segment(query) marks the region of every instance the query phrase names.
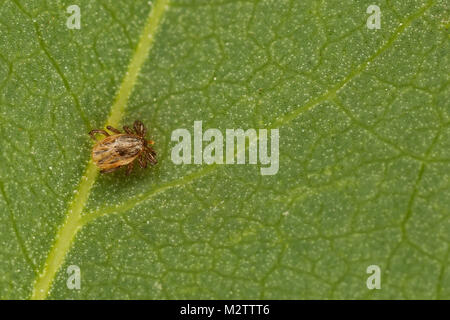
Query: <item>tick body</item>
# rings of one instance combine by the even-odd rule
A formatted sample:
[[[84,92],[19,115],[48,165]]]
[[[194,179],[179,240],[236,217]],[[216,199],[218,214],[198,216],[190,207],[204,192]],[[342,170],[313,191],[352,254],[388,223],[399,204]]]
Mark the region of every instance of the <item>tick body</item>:
[[[88,133],[96,142],[95,135],[97,133],[107,136],[95,144],[92,150],[92,158],[95,164],[101,169],[100,173],[107,173],[115,171],[122,167],[127,166],[127,175],[132,171],[135,160],[138,160],[139,165],[143,168],[147,167],[148,161],[153,165],[157,163],[156,158],[156,152],[150,146],[154,142],[145,140],[146,129],[142,122],[136,120],[133,125],[134,131],[127,126],[123,127],[125,134],[110,126],[106,126],[108,130],[115,134],[111,135],[105,130],[93,130]]]

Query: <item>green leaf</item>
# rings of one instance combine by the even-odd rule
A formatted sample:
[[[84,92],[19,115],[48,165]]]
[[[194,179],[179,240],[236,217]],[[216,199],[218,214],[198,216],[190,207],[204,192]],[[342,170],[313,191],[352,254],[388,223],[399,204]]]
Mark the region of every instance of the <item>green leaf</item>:
[[[170,298],[274,299],[344,298],[371,299],[450,298],[450,118],[448,5],[445,0],[373,1],[202,0],[76,1],[81,11],[81,29],[67,29],[69,2],[9,0],[0,3],[0,299],[85,299]],[[203,121],[203,129],[279,129],[280,170],[274,175],[260,175],[261,165],[190,164],[176,165],[171,159],[173,129],[186,128],[192,133],[194,121]],[[136,118],[146,123],[158,157],[159,164],[146,170],[136,168],[129,177],[122,171],[102,175],[89,158],[93,143],[87,134],[91,129],[132,123]],[[381,8],[381,29],[368,29],[366,8],[374,3]],[[369,290],[366,284],[370,264],[381,269],[381,290]],[[81,289],[69,289],[67,284],[71,264],[81,269]]]

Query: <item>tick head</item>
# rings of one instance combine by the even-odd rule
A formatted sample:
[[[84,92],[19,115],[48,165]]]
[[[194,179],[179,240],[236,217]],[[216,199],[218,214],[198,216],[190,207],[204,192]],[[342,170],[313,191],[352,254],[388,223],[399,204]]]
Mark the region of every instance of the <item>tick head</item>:
[[[153,145],[154,143],[154,141],[152,140],[148,140],[142,139],[144,140],[144,144],[145,146],[149,145]]]

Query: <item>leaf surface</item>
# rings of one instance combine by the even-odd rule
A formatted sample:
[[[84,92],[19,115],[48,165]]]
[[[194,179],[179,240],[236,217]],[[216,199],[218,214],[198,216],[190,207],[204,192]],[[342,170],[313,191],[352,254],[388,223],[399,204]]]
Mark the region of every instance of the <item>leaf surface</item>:
[[[446,1],[381,1],[381,30],[368,30],[366,9],[373,1],[232,1],[170,0],[146,1],[80,0],[81,30],[68,30],[66,6],[59,1],[12,1],[0,1],[0,299],[105,299],[186,299],[205,298],[228,299],[308,299],[312,298],[427,299],[450,298],[449,242],[450,238],[450,118],[448,6]],[[261,176],[260,165],[175,165],[171,159],[171,132],[184,127],[192,133],[194,121],[203,121],[203,129],[280,129],[280,168],[276,175]],[[121,171],[101,176],[90,159],[92,143],[87,134],[91,129],[132,123],[136,118],[146,123],[158,154],[158,165],[146,170],[138,168],[128,177]],[[368,290],[366,268],[372,264],[381,267],[381,290]],[[81,290],[70,290],[66,284],[71,264],[81,269]]]

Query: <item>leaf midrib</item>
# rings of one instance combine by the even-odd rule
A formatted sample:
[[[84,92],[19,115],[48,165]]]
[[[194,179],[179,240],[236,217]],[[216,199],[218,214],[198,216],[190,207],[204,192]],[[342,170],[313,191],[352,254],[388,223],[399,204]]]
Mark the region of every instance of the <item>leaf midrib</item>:
[[[49,295],[53,280],[64,261],[66,255],[69,250],[77,232],[83,225],[81,218],[81,213],[84,208],[89,196],[92,187],[95,182],[98,175],[98,170],[92,160],[89,160],[84,174],[78,187],[75,191],[75,195],[68,207],[65,220],[58,230],[53,244],[48,254],[42,270],[38,275],[33,285],[31,299],[44,299]],[[149,14],[135,51],[129,64],[124,78],[118,91],[108,119],[106,120],[106,124],[114,126],[118,126],[122,119],[124,114],[127,102],[132,92],[141,68],[145,61],[154,42],[155,34],[162,20],[164,13],[168,7],[169,0],[158,0],[151,10]]]

